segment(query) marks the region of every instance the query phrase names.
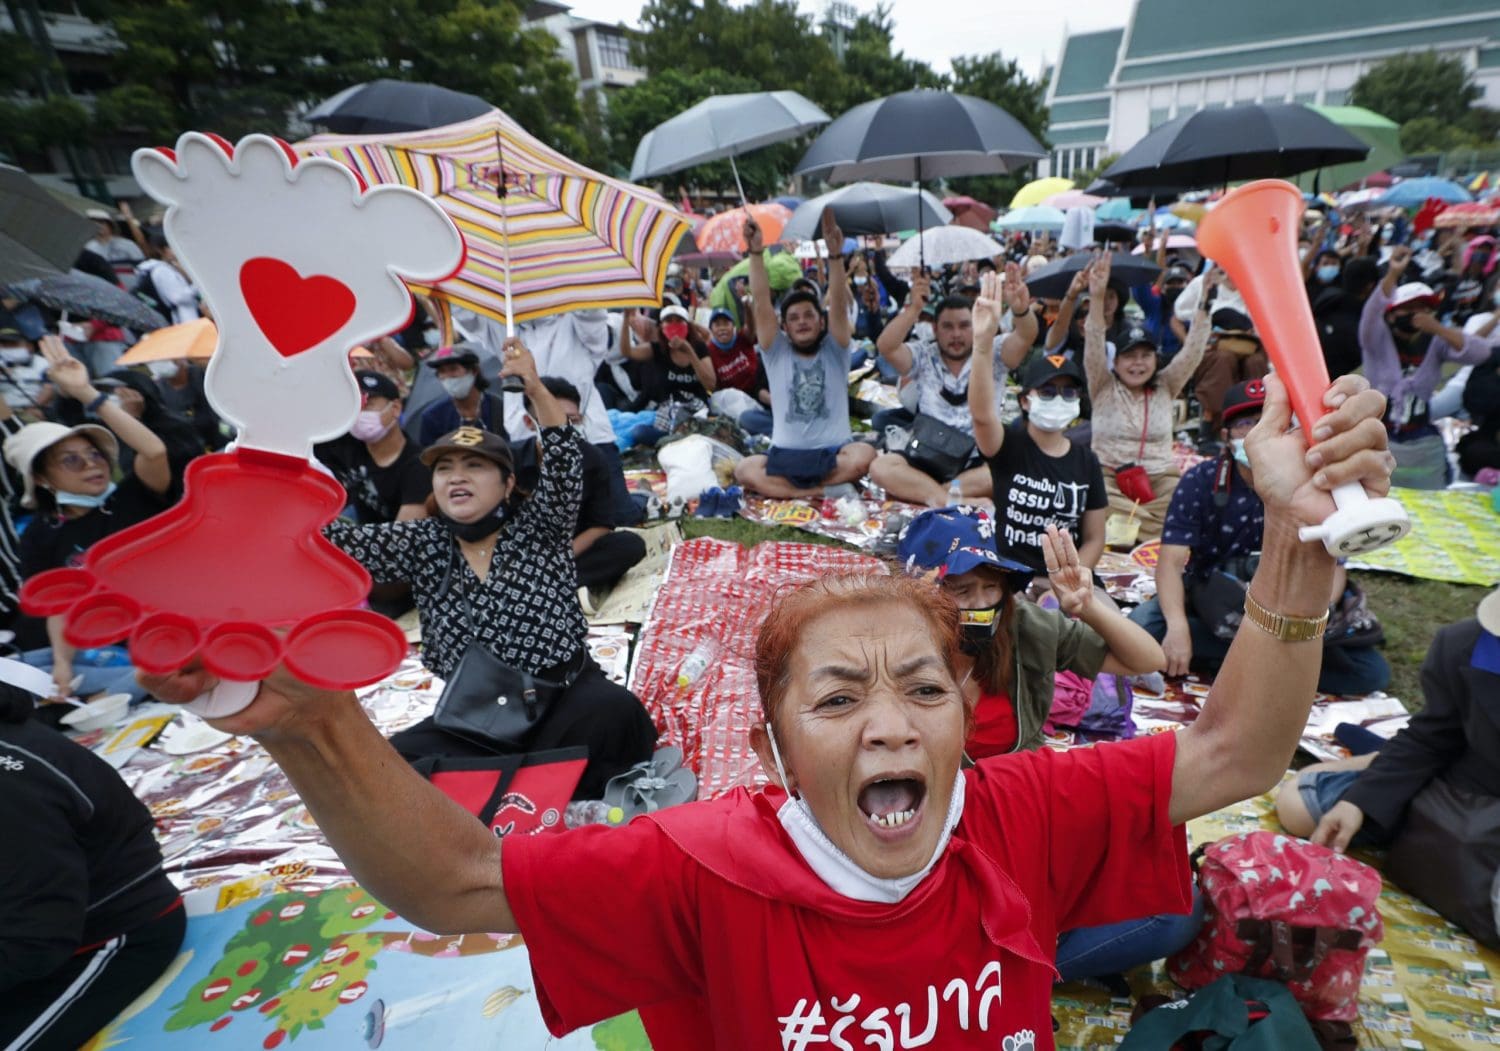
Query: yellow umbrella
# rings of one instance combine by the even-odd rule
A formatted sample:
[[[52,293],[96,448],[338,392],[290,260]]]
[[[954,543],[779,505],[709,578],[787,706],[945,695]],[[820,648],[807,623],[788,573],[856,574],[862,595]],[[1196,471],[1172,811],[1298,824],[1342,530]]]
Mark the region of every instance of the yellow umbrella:
[[[154,361],[188,359],[204,362],[211,357],[217,345],[217,330],[213,322],[204,317],[192,321],[155,330],[146,335],[119,358],[116,364],[121,367],[143,364]]]
[[[1170,213],[1180,218],[1196,223],[1200,222],[1208,210],[1204,204],[1196,202],[1178,202],[1171,205],[1169,209]]]
[[[217,347],[218,337],[216,326],[208,318],[200,318],[192,321],[156,330],[146,335],[119,358],[116,363],[119,368],[145,364],[153,361],[188,360],[203,362],[210,359]],[[363,358],[374,357],[364,346],[355,346],[350,356]]]
[[[1030,182],[1017,191],[1007,207],[1011,210],[1040,204],[1047,198],[1075,187],[1074,181],[1061,177],[1047,177]]]

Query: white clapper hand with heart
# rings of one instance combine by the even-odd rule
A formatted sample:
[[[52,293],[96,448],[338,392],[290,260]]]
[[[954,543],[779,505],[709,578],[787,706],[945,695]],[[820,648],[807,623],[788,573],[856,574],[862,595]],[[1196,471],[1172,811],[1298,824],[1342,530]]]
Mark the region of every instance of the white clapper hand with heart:
[[[417,191],[398,186],[364,190],[349,168],[326,158],[297,158],[288,145],[267,136],[249,135],[234,146],[207,135],[189,132],[179,139],[174,152],[142,150],[134,154],[132,169],[143,189],[168,207],[163,228],[182,268],[199,287],[219,327],[219,343],[207,373],[207,393],[216,410],[239,429],[238,446],[308,459],[314,444],[345,433],[359,410],[360,394],[347,363],[347,351],[402,327],[412,303],[402,278],[429,284],[452,275],[462,264],[465,249],[456,227],[435,203]]]

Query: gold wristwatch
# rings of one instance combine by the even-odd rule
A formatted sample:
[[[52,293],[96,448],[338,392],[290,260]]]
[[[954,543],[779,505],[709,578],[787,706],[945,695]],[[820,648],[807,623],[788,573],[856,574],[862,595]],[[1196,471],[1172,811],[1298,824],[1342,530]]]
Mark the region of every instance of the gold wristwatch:
[[[1329,618],[1327,609],[1319,617],[1295,617],[1273,612],[1260,605],[1246,589],[1244,615],[1246,619],[1276,639],[1287,642],[1313,641],[1322,638]]]

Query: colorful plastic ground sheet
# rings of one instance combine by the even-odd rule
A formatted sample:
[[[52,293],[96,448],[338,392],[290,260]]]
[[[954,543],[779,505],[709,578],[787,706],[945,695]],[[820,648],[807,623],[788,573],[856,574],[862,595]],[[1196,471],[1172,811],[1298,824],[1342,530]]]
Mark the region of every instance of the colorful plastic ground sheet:
[[[1500,520],[1489,492],[1474,490],[1423,490],[1397,489],[1391,494],[1401,500],[1413,522],[1413,531],[1400,541],[1362,556],[1350,563],[1352,568],[1386,571],[1424,579],[1490,587],[1500,580]]]

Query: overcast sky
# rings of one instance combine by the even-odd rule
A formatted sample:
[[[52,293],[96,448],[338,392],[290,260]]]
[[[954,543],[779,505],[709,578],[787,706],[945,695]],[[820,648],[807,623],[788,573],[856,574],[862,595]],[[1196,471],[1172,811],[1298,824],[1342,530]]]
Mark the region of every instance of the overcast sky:
[[[1125,0],[888,0],[895,24],[895,47],[911,56],[922,59],[941,71],[949,71],[952,56],[999,51],[1009,58],[1015,58],[1029,76],[1037,76],[1044,61],[1055,61],[1065,31],[1084,31],[1124,26],[1132,5]],[[641,5],[637,0],[573,0],[574,14],[602,21],[635,25]],[[800,8],[820,17],[827,0],[799,0]],[[851,0],[856,10],[874,11],[876,0]]]

